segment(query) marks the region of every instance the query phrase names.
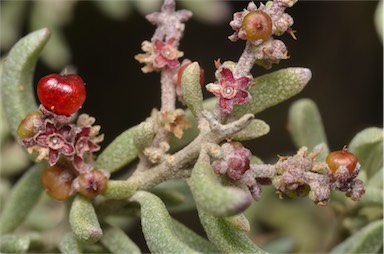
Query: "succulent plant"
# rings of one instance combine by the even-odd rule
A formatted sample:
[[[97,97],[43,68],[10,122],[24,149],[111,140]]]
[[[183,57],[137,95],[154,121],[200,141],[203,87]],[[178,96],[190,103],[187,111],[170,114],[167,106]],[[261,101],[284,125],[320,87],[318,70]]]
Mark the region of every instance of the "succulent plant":
[[[123,132],[105,148],[99,147],[104,137],[95,118],[87,114],[77,114],[85,99],[86,78],[73,73],[51,74],[40,79],[36,88],[41,105],[36,104],[33,88],[33,77],[35,65],[52,32],[46,28],[34,31],[18,41],[3,60],[1,66],[1,89],[2,113],[16,142],[28,152],[19,157],[23,161],[32,160],[34,164],[27,169],[26,163],[16,164],[1,174],[1,188],[0,245],[1,252],[22,253],[33,252],[92,253],[137,253],[146,252],[146,246],[151,253],[253,253],[309,251],[301,246],[307,230],[313,229],[311,214],[316,214],[319,224],[324,221],[325,213],[333,213],[334,222],[326,222],[328,236],[320,235],[316,242],[307,241],[315,250],[336,253],[379,253],[383,249],[382,221],[383,181],[383,130],[374,126],[360,131],[347,146],[341,145],[340,150],[331,152],[318,108],[311,99],[302,99],[293,103],[289,110],[289,130],[297,149],[295,153],[279,156],[275,162],[265,163],[246,147],[245,141],[252,140],[267,134],[271,128],[266,122],[254,116],[260,112],[293,97],[305,88],[313,75],[308,68],[288,67],[255,78],[251,72],[255,64],[267,69],[288,58],[287,47],[283,41],[275,38],[288,32],[294,39],[293,19],[285,10],[295,4],[296,0],[274,0],[258,6],[252,1],[241,11],[234,13],[230,23],[233,33],[229,38],[232,42],[245,43],[245,48],[237,61],[214,60],[216,81],[204,85],[204,71],[200,64],[187,58],[181,61],[186,54],[179,49],[186,23],[193,15],[189,10],[177,10],[173,0],[165,0],[160,11],[146,15],[147,20],[156,27],[153,37],[141,43],[143,52],[136,55],[135,59],[144,65],[143,73],[154,72],[160,74],[161,96],[161,108],[153,110],[147,119]],[[205,234],[199,234],[175,219],[176,213],[194,210]],[[283,232],[296,233],[262,242],[256,225],[266,225],[277,228],[279,224]],[[142,247],[131,238],[135,221],[140,221],[146,245]],[[203,88],[215,96],[204,99]],[[307,196],[315,205],[301,200]],[[21,175],[13,185],[14,175]],[[292,198],[299,201],[286,203]]]

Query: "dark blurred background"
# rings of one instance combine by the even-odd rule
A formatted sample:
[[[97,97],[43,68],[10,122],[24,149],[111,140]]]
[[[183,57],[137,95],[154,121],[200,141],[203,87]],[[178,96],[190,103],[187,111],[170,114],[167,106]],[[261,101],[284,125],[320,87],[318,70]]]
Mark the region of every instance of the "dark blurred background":
[[[287,154],[295,149],[286,129],[288,108],[292,102],[300,98],[307,97],[313,99],[320,109],[331,149],[341,149],[359,131],[368,126],[383,126],[383,47],[374,25],[374,14],[378,1],[301,1],[286,11],[294,17],[293,29],[297,31],[296,35],[299,40],[293,40],[288,34],[280,37],[288,47],[290,58],[273,67],[271,71],[293,66],[309,67],[312,71],[313,78],[303,92],[285,102],[260,113],[256,117],[264,120],[271,126],[271,131],[268,135],[246,144],[257,155],[264,159],[275,158],[277,154]],[[154,31],[155,27],[148,23],[141,12],[134,8],[124,18],[114,19],[107,15],[92,1],[78,1],[73,8],[71,19],[61,26],[63,38],[67,43],[72,56],[67,64],[74,65],[87,84],[87,99],[81,111],[96,117],[105,135],[104,147],[108,145],[119,133],[145,119],[150,113],[152,108],[160,106],[160,86],[158,73],[143,74],[140,69],[143,66],[134,60],[134,55],[141,53],[141,41],[150,39]],[[242,41],[232,43],[226,38],[233,32],[228,24],[232,16],[223,17],[223,22],[209,22],[205,20],[193,18],[186,23],[186,31],[180,47],[186,57],[199,62],[205,70],[207,83],[214,81],[214,60],[219,58],[223,61],[228,60],[237,60],[246,44]],[[31,29],[29,22],[35,2],[28,1],[19,19],[21,29],[20,36],[28,33]],[[43,76],[58,70],[39,60],[35,76],[35,83]],[[241,1],[225,2],[233,11],[239,11],[247,6],[247,2]],[[255,66],[252,72],[255,77],[268,72],[260,67]],[[8,1],[1,1],[3,8]],[[203,0],[197,4],[206,5]],[[40,25],[49,27],[51,24]],[[3,48],[2,55],[7,50]]]

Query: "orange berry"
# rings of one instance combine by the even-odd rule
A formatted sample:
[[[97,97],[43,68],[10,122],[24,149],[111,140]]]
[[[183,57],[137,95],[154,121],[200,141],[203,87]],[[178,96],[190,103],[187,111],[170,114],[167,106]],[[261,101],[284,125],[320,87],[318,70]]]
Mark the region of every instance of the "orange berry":
[[[336,151],[329,153],[326,159],[326,163],[327,163],[331,171],[334,173],[341,167],[346,167],[351,175],[354,172],[357,165],[358,161],[357,157],[353,154],[349,152],[345,149],[337,151]]]
[[[43,170],[41,177],[41,183],[44,189],[48,195],[57,200],[62,201],[66,200],[71,195],[72,191],[72,182],[75,176],[68,169],[58,166],[49,166]]]
[[[251,41],[256,41],[261,39],[263,41],[267,40],[272,34],[272,20],[270,16],[266,13],[260,10],[254,10],[245,15],[245,16],[242,22],[242,29],[245,31],[247,39]]]

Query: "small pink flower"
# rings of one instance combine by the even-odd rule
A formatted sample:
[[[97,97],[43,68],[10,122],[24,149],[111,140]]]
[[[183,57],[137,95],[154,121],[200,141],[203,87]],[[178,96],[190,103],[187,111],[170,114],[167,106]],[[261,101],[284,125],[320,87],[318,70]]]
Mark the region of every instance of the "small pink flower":
[[[206,86],[207,90],[211,92],[219,98],[219,108],[224,112],[229,114],[232,110],[234,104],[244,104],[250,101],[251,97],[250,93],[246,90],[251,84],[251,77],[243,76],[239,78],[235,79],[233,74],[231,70],[227,68],[223,67],[219,73],[219,84],[215,83],[211,83]]]
[[[183,56],[183,53],[177,50],[177,45],[178,41],[174,38],[170,38],[166,43],[160,40],[156,39],[154,42],[154,52],[156,55],[153,64],[155,68],[162,68],[166,66],[167,66],[172,69],[176,68],[180,65],[179,61],[177,59],[182,56]]]
[[[55,165],[59,159],[61,153],[62,154],[68,157],[72,156],[76,152],[74,147],[69,140],[71,139],[72,133],[72,129],[70,125],[65,125],[61,128],[57,128],[51,121],[47,120],[45,124],[45,129],[35,136],[34,139],[36,142],[36,144],[42,147],[48,148],[48,161],[51,166]]]

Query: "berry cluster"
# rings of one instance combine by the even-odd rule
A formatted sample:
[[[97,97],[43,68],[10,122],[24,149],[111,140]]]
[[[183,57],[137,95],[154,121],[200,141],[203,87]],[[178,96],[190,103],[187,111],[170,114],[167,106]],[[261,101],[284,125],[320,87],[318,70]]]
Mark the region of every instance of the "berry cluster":
[[[86,97],[85,83],[80,76],[75,74],[61,75],[55,74],[51,74],[40,79],[38,83],[37,90],[38,98],[42,104],[37,111],[30,113],[20,124],[17,131],[19,142],[27,148],[29,153],[37,152],[37,160],[47,160],[49,165],[42,173],[41,180],[43,186],[49,195],[58,200],[65,200],[72,194],[77,191],[88,197],[93,197],[104,191],[109,174],[101,170],[94,169],[93,163],[94,157],[93,153],[100,149],[99,143],[103,140],[103,135],[99,135],[100,126],[94,126],[95,119],[86,114],[81,114],[78,118],[75,124],[71,123],[74,114],[80,109],[84,102]]]

